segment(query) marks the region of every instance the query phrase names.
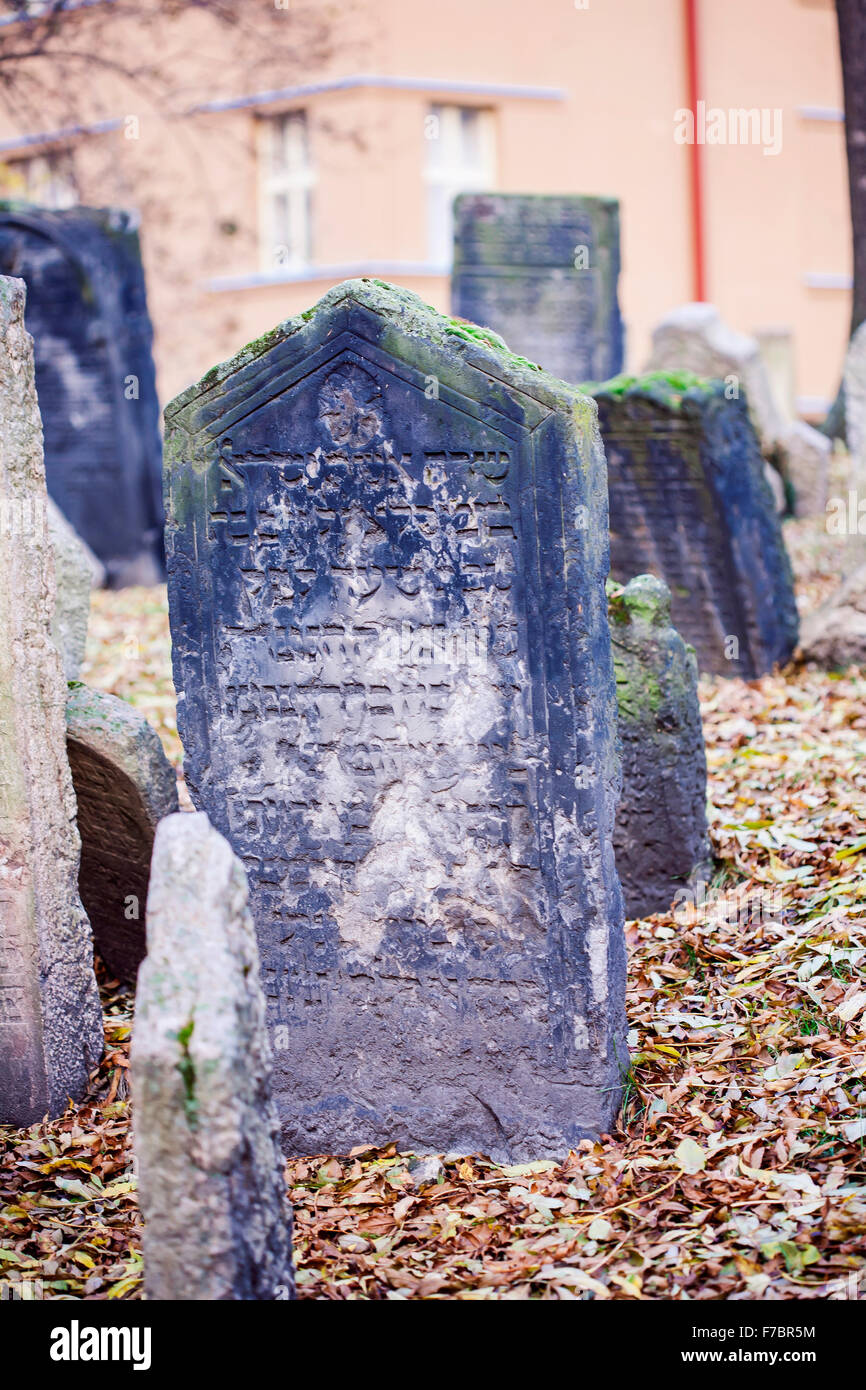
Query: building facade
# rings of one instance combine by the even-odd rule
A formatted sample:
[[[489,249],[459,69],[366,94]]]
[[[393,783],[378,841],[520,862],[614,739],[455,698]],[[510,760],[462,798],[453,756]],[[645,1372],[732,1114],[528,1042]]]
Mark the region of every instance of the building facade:
[[[762,333],[790,377],[790,401],[805,416],[821,415],[838,384],[850,312],[850,227],[835,14],[832,0],[648,0],[510,0],[356,0],[304,9],[305,0],[243,1],[239,26],[226,28],[201,10],[80,0],[62,18],[64,44],[93,52],[83,82],[47,82],[37,112],[8,92],[0,116],[0,193],[59,207],[76,201],[138,208],[163,401],[278,321],[307,308],[338,280],[367,273],[407,286],[440,309],[449,308],[450,200],[461,191],[603,194],[621,200],[623,268],[621,291],[629,368],[644,365],[652,324],[679,303],[704,296],[739,330]],[[10,19],[0,26],[0,50],[30,22]],[[42,75],[57,62],[47,48]]]

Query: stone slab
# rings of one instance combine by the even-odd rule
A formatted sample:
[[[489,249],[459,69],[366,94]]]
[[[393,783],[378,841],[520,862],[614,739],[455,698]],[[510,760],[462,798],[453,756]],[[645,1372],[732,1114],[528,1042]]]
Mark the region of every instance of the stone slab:
[[[773,497],[764,477],[761,451],[743,397],[727,400],[722,382],[705,382],[685,373],[619,379],[586,387],[598,401],[600,426],[607,456],[611,535],[611,575],[622,584],[641,572],[662,578],[670,589],[672,622],[685,641],[696,649],[700,670],[751,679],[790,659],[797,640],[798,622],[791,570]]]
[[[670,623],[670,592],[656,576],[640,575],[610,594],[609,607],[618,703],[618,722],[622,749],[623,781],[614,834],[616,861],[628,917],[640,918],[669,909],[678,889],[688,882],[709,878],[710,853],[706,814],[707,767],[697,687],[698,672],[694,649],[687,646]]]
[[[147,1299],[175,1301],[287,1299],[294,1295],[290,1217],[271,1089],[271,1064],[254,928],[248,908],[248,888],[242,865],[203,814],[178,813],[165,818],[157,829],[148,904],[148,954],[139,972],[131,1054],[135,1153],[144,1226],[143,1251]]]
[[[27,326],[35,341],[36,381],[43,426],[48,491],[75,530],[105,566],[110,585],[158,583],[164,577],[162,549],[161,449],[151,330],[139,241],[133,216],[117,210],[76,207],[56,212],[24,203],[0,203],[0,272],[20,276],[27,284]]]
[[[455,199],[455,249],[452,282],[452,312],[466,320],[488,326],[503,337],[512,349],[564,381],[577,382],[590,378],[601,379],[617,374],[623,366],[623,327],[618,300],[618,280],[620,268],[619,205],[614,199],[593,197],[499,194],[463,194]]]
[[[53,559],[46,519],[46,494],[40,423],[35,390],[32,342],[24,327],[25,287],[21,281],[0,276],[0,633],[0,906],[0,1122],[20,1126],[63,1113],[69,1098],[80,1099],[103,1052],[102,1013],[94,974],[91,931],[77,891],[80,842],[75,827],[75,799],[65,751],[64,726],[66,683],[51,633],[54,588]]]
[[[174,669],[189,791],[247,865],[268,1001],[284,1144],[290,1152],[344,1152],[357,1143],[390,1141],[419,1153],[459,1149],[519,1159],[559,1152],[609,1126],[617,1109],[624,1041],[621,905],[611,842],[617,779],[614,688],[604,581],[609,561],[604,466],[593,402],[393,287],[363,279],[349,282],[209,374],[167,408],[167,541]]]

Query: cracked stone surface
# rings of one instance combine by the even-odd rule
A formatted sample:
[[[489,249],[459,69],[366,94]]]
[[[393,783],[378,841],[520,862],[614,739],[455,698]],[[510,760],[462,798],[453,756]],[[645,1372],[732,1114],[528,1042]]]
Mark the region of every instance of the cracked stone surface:
[[[104,1026],[94,973],[91,930],[78,894],[79,840],[75,825],[75,800],[65,749],[66,683],[51,632],[54,596],[53,556],[48,535],[41,424],[35,391],[32,342],[24,327],[25,287],[20,280],[0,276],[0,612],[0,905],[0,1122],[20,1126],[64,1112],[69,1097],[80,1099],[102,1054]]]
[[[157,828],[148,906],[148,954],[139,971],[131,1055],[135,1150],[144,1227],[145,1292],[150,1300],[264,1300],[292,1298],[291,1211],[285,1195],[284,1168],[271,1092],[271,1063],[256,943],[243,866],[203,813],[177,813],[164,819]]]
[[[615,694],[604,582],[609,562],[605,468],[592,400],[510,354],[495,336],[444,318],[407,292],[367,279],[349,282],[206,376],[167,409],[166,507],[173,656],[187,779],[192,798],[239,853],[249,873],[275,1057],[275,1084],[285,1148],[292,1153],[346,1152],[355,1144],[393,1141],[415,1153],[480,1152],[516,1160],[563,1154],[581,1138],[608,1128],[618,1106],[625,1054],[623,913],[611,842],[618,777]]]

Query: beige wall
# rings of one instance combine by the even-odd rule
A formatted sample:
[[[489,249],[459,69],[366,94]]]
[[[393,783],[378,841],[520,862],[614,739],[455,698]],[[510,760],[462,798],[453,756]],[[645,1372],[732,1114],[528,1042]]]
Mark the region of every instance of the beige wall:
[[[320,266],[380,263],[405,267],[383,272],[443,309],[449,307],[447,278],[417,273],[427,258],[423,120],[432,99],[493,108],[498,152],[496,185],[503,191],[606,193],[622,200],[623,268],[621,287],[629,366],[639,369],[646,356],[651,326],[664,312],[693,296],[689,150],[673,140],[675,109],[686,105],[683,0],[591,0],[584,10],[566,0],[392,0],[361,0],[334,10],[332,40],[313,65],[244,62],[194,14],[166,29],[165,52],[190,55],[174,110],[194,103],[365,72],[394,77],[562,89],[563,100],[366,87],[325,93],[294,103],[309,111],[315,168],[313,259]],[[850,304],[849,290],[809,288],[806,274],[851,272],[843,125],[798,114],[798,108],[842,106],[832,0],[698,0],[704,96],[713,106],[783,109],[782,151],[770,158],[755,146],[704,146],[707,293],[735,328],[791,327],[795,335],[798,396],[830,397],[836,389]],[[92,119],[140,113],[140,138],[128,141],[121,131],[74,141],[83,200],[139,205],[164,400],[249,339],[313,302],[333,281],[326,276],[226,291],[212,282],[258,272],[255,108],[179,117],[106,75],[93,81]],[[137,39],[119,20],[116,41],[119,54]],[[26,132],[3,117],[0,141]]]

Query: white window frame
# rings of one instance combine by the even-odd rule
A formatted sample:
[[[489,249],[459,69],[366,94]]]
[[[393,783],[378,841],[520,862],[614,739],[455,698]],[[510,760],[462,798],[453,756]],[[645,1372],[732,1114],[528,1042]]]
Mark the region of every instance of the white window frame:
[[[44,150],[24,157],[11,157],[5,164],[6,175],[3,179],[3,196],[34,203],[49,210],[64,210],[77,205],[79,201],[74,175],[72,153],[67,149]]]
[[[310,125],[307,109],[295,109],[272,115],[260,116],[257,120],[257,150],[259,177],[259,261],[261,270],[275,273],[297,271],[309,266],[312,254],[312,190],[316,181],[310,150]],[[304,159],[293,167],[289,164],[282,168],[274,168],[274,140],[277,129],[293,122],[301,124],[303,128]],[[277,197],[285,197],[288,202],[290,242],[279,241],[275,224],[274,202]]]
[[[496,183],[496,113],[491,107],[435,102],[428,109],[425,125],[427,204],[427,243],[429,260],[450,267],[453,257],[453,222],[446,212],[444,229],[442,207],[450,208],[456,195],[463,192],[483,192],[492,190]],[[477,158],[473,160],[465,148],[464,124],[468,119],[476,125]]]

